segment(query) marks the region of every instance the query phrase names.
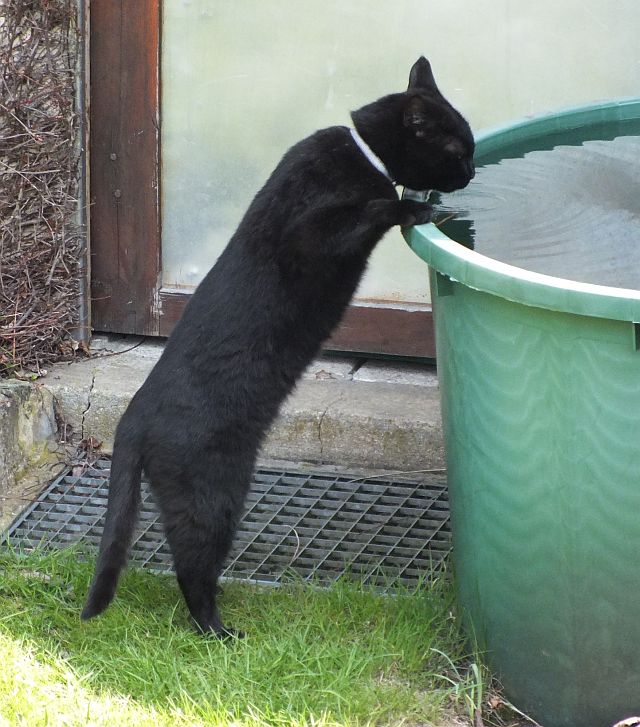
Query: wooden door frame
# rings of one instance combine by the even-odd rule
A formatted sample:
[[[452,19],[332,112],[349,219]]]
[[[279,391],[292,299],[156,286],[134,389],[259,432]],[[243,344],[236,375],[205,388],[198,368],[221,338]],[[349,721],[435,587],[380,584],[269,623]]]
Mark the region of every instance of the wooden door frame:
[[[100,331],[168,336],[179,318],[189,298],[189,292],[163,288],[161,281],[160,144],[160,50],[161,0],[90,0],[90,157],[92,328]],[[341,324],[326,345],[325,349],[434,359],[435,351],[431,306],[359,301],[350,306]]]

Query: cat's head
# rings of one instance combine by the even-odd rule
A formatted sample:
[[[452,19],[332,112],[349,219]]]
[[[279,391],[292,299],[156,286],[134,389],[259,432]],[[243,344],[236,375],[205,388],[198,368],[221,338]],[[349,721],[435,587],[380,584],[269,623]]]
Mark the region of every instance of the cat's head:
[[[437,86],[428,60],[421,56],[411,69],[407,92],[387,96],[352,113],[354,124],[365,140],[383,161],[397,184],[416,190],[436,189],[446,193],[467,186],[475,174],[473,162],[474,140],[470,127],[464,118],[443,96]]]
[[[396,182],[415,190],[434,189],[444,192],[449,192],[466,187],[475,174],[473,159],[475,146],[472,132],[466,120],[441,94],[436,84],[429,61],[422,56],[412,67],[403,110],[403,129],[402,136],[403,146],[402,165],[397,174]]]

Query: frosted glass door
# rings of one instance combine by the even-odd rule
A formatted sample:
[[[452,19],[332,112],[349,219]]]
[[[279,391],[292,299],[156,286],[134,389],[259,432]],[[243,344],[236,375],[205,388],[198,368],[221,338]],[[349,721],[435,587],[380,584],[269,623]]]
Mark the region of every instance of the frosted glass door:
[[[287,148],[318,128],[336,124],[350,124],[349,111],[385,93],[404,89],[413,52],[402,49],[410,23],[396,2],[382,3],[282,0],[257,1],[167,0],[164,5],[162,68],[163,88],[162,126],[163,192],[163,285],[190,286],[198,283],[220,253],[254,195]],[[379,251],[358,296],[367,298],[418,301],[427,299],[426,270],[394,232]],[[379,40],[382,30],[392,33],[393,59],[381,59]],[[366,24],[377,31],[367,40]]]
[[[631,95],[640,87],[640,2],[621,0],[611,3],[586,3],[582,0],[541,0],[535,4],[510,0],[210,0],[167,0],[163,3],[161,136],[162,140],[162,286],[187,289],[197,284],[216,260],[249,203],[287,148],[319,127],[350,123],[348,111],[387,93],[405,89],[409,66],[422,53],[430,58],[441,89],[477,129],[531,113],[602,98]],[[426,268],[407,248],[398,231],[391,232],[376,251],[357,297],[388,301],[427,302]]]

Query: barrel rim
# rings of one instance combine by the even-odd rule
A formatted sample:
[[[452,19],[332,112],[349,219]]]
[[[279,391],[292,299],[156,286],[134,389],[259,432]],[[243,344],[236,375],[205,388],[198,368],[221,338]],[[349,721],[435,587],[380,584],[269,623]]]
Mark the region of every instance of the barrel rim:
[[[609,319],[640,322],[640,290],[621,288],[580,282],[535,272],[496,260],[469,249],[445,235],[438,227],[431,223],[404,230],[405,238],[413,251],[440,273],[471,288],[523,304],[552,310]],[[514,141],[547,136],[556,131],[577,128],[603,121],[640,118],[640,98],[629,98],[568,108],[492,128],[479,134],[476,140],[476,157],[481,159],[482,155],[512,145]]]

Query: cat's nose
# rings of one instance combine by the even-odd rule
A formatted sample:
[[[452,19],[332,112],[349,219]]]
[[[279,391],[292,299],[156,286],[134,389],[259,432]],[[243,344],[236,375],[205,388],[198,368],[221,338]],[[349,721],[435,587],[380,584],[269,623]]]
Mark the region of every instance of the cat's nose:
[[[474,159],[470,159],[468,163],[468,171],[470,180],[474,178],[475,176],[475,166],[473,160]]]

